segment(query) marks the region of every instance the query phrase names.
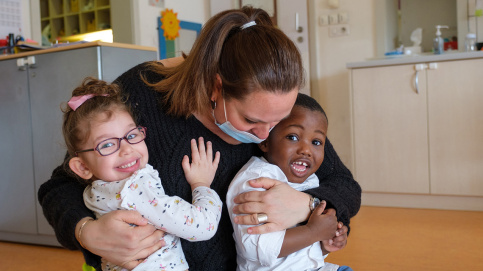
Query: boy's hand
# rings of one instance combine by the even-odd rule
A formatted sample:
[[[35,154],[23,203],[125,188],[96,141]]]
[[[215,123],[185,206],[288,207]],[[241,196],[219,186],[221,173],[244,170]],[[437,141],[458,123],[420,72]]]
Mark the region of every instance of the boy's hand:
[[[338,228],[336,234],[337,235],[332,238],[327,240],[323,240],[322,243],[323,250],[327,251],[327,253],[330,252],[334,252],[342,249],[346,246],[347,242],[347,237],[348,227],[342,224],[344,223],[340,222],[338,224]]]
[[[204,140],[201,136],[198,140],[199,149],[194,138],[191,141],[191,148],[192,152],[191,156],[192,161],[190,165],[188,154],[184,156],[182,161],[182,165],[186,178],[188,182],[191,186],[192,190],[199,186],[203,186],[210,187],[213,180],[219,163],[220,157],[220,153],[216,152],[214,160],[213,158],[212,143],[208,141],[206,144],[206,150],[205,147]]]
[[[308,221],[306,225],[313,233],[313,234],[317,236],[319,240],[326,240],[334,238],[336,236],[336,232],[338,228],[337,218],[336,215],[336,210],[332,209],[325,210],[326,205],[326,201],[322,201],[320,205],[316,208],[315,208],[313,212],[310,216]]]

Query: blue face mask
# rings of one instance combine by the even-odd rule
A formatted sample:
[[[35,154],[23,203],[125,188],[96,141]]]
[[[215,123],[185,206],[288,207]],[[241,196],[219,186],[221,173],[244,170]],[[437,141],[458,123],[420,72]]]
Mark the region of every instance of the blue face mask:
[[[214,109],[212,112],[213,116],[215,120],[215,124],[226,134],[242,143],[255,143],[257,144],[262,142],[266,139],[261,139],[256,136],[255,135],[248,132],[242,131],[240,131],[233,126],[228,120],[226,114],[225,100],[223,98],[224,106],[224,111],[226,122],[222,124],[219,124],[216,120],[215,116],[214,115]]]

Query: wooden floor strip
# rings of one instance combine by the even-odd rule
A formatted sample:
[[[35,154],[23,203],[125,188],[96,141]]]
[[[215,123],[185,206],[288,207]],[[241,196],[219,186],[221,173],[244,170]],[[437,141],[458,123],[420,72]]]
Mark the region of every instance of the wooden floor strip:
[[[325,261],[350,266],[356,271],[406,271],[411,270],[438,271],[469,270],[474,271],[483,270],[483,212],[450,211],[418,209],[390,208],[362,206],[360,213],[351,221],[351,231],[347,248],[330,254]],[[78,251],[71,251],[60,248],[4,242],[0,242],[0,270],[30,271],[45,270],[80,270],[83,262],[82,254]]]

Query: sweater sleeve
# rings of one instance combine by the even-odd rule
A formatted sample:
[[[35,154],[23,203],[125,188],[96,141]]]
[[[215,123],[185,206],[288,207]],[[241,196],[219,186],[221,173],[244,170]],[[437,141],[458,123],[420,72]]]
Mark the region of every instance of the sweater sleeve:
[[[87,209],[83,201],[83,191],[86,186],[74,177],[67,173],[63,166],[60,166],[53,171],[51,179],[42,184],[38,192],[38,196],[39,202],[42,207],[44,215],[49,223],[53,227],[57,239],[62,246],[71,250],[81,250],[84,255],[87,264],[96,267],[100,266],[100,258],[81,247],[75,237],[75,227],[80,220],[85,217],[94,217],[93,213]]]
[[[361,187],[354,179],[350,171],[341,161],[329,140],[327,139],[325,147],[325,155],[323,163],[316,173],[320,181],[320,187],[304,191],[322,200],[326,200],[329,208],[333,208],[336,210],[338,220],[342,222],[349,227],[350,218],[356,215],[360,208],[361,202]]]

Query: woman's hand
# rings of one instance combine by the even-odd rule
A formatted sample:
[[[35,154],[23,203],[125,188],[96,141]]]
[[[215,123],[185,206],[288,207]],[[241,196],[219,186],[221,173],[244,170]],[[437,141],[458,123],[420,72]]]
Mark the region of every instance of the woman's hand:
[[[132,269],[140,263],[139,259],[144,259],[166,244],[162,239],[164,235],[163,231],[158,230],[147,222],[137,211],[120,210],[113,211],[83,226],[80,243],[89,251],[104,258],[110,262],[128,269]],[[80,238],[77,236],[81,223],[85,220],[81,220],[77,225],[76,230],[76,238]],[[137,227],[131,226],[136,224]]]
[[[310,199],[309,195],[291,188],[288,184],[269,178],[262,177],[257,179],[249,181],[250,185],[255,188],[263,188],[267,191],[252,191],[243,193],[233,198],[236,205],[232,211],[236,214],[249,214],[245,216],[235,216],[234,223],[245,225],[258,225],[257,214],[264,213],[268,215],[268,222],[262,225],[248,228],[248,233],[253,234],[262,234],[286,229],[306,220],[310,214],[310,210],[309,205]]]

